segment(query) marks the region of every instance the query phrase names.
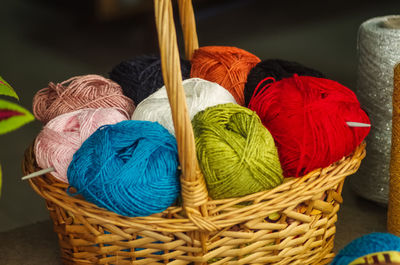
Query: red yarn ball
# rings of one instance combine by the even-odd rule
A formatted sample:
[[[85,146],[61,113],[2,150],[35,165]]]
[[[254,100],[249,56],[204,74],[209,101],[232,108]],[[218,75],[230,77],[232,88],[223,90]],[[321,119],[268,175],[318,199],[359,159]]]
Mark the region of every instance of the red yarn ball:
[[[307,76],[300,76],[296,75],[276,82],[273,78],[268,78],[274,82],[266,84],[265,80],[261,81],[249,103],[249,108],[255,111],[260,117],[263,123],[272,134],[277,145],[280,158],[285,177],[298,177],[306,174],[315,169],[325,167],[347,155],[351,154],[354,150],[364,139],[370,131],[370,127],[349,127],[346,122],[356,122],[370,124],[368,116],[361,108],[355,94],[348,88],[332,80]],[[262,87],[263,83],[267,85]]]

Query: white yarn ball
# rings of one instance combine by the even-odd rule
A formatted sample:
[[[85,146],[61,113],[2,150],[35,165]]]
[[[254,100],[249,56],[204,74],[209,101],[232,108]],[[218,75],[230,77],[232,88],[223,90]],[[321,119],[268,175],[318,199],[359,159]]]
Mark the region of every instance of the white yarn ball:
[[[191,78],[183,81],[183,87],[185,92],[189,115],[191,120],[199,111],[204,110],[209,107],[221,104],[232,103],[236,103],[234,97],[224,88],[218,84],[213,82],[198,78]],[[164,86],[137,105],[135,110],[132,116],[132,120],[139,120],[154,121],[159,123],[167,129],[171,134],[175,135],[171,111],[165,86]]]

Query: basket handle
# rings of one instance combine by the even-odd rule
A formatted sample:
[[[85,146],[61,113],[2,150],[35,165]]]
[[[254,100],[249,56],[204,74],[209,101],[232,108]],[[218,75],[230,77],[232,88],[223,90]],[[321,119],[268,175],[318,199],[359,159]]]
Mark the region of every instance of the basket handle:
[[[180,19],[181,24],[183,33],[185,50],[185,55],[186,59],[191,60],[194,50],[199,48],[196,26],[195,18],[193,9],[192,0],[178,0],[178,3]]]
[[[207,216],[206,203],[208,199],[208,194],[203,176],[200,171],[196,155],[194,136],[190,118],[188,114],[186,100],[182,83],[182,79],[178,48],[177,43],[171,0],[154,0],[156,25],[157,29],[160,50],[161,62],[163,77],[166,88],[171,109],[178,147],[179,158],[182,172],[181,179],[182,197],[184,206],[189,217],[194,214],[202,216]],[[186,2],[186,7],[181,6],[182,14],[189,14],[187,4],[191,5],[191,1],[185,0],[180,3]],[[190,21],[195,19],[189,19]]]

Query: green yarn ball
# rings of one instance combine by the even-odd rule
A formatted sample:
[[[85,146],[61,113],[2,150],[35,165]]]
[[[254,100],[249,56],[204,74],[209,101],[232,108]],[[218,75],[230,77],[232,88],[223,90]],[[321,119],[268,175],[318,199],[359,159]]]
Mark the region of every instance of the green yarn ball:
[[[196,150],[201,170],[205,178],[210,196],[214,199],[221,199],[226,198],[239,197],[265,190],[271,189],[281,184],[283,180],[283,176],[277,150],[272,136],[268,130],[264,127],[256,113],[249,109],[235,104],[230,103],[207,108],[207,109],[196,114],[192,121],[196,142]]]

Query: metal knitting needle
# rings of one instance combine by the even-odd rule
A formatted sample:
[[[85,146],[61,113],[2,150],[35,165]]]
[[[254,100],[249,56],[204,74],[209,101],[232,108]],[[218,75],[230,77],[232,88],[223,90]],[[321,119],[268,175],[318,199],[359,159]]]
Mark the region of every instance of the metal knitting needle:
[[[346,122],[346,124],[350,127],[371,127],[371,124],[362,123],[356,122]]]
[[[32,178],[48,173],[55,171],[56,170],[52,167],[44,169],[43,169],[39,171],[35,172],[32,173],[28,175],[21,178],[21,180],[26,180]]]

